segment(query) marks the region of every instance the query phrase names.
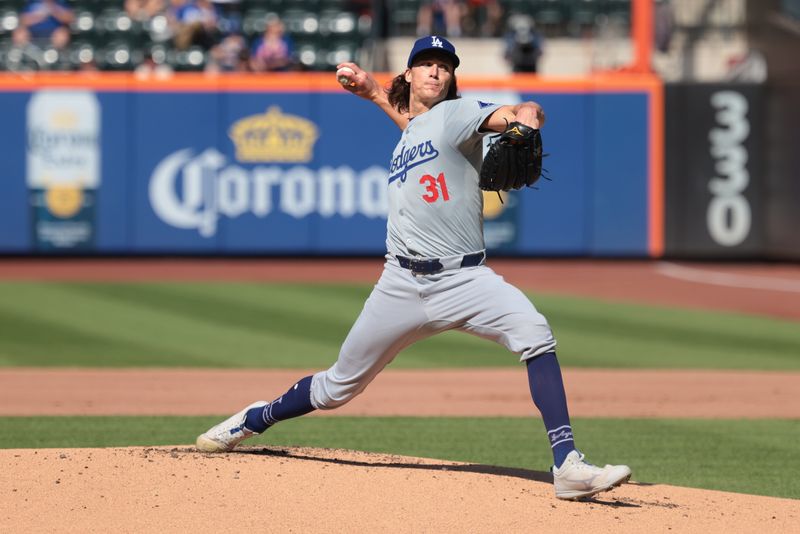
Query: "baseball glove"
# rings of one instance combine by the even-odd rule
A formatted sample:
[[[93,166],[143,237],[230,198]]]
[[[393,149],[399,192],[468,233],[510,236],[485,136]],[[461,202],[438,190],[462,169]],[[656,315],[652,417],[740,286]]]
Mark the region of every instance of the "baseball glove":
[[[509,124],[505,130],[500,134],[495,142],[491,144],[482,164],[479,179],[479,185],[482,190],[491,191],[502,191],[517,190],[523,187],[532,186],[542,176],[542,166],[543,152],[540,131],[515,121]]]

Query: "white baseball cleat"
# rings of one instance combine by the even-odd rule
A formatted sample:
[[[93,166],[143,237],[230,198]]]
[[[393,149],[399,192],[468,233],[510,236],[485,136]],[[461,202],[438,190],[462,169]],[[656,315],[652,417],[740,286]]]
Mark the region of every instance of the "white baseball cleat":
[[[196,438],[196,448],[201,451],[206,452],[227,452],[232,450],[241,442],[245,439],[259,433],[248,429],[244,425],[247,411],[253,408],[263,407],[269,404],[265,401],[256,401],[239,412],[213,427]]]
[[[573,500],[589,497],[601,492],[607,491],[628,481],[631,476],[631,469],[624,465],[607,465],[601,468],[588,463],[584,461],[584,455],[575,450],[568,454],[560,468],[553,467],[554,482],[556,497],[560,499]]]

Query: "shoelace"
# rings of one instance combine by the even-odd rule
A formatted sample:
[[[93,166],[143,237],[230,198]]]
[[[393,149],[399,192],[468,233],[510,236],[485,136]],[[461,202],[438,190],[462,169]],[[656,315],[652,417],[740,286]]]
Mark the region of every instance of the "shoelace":
[[[598,471],[602,471],[602,469],[595,465],[585,461],[585,455],[581,454],[578,460],[574,465],[574,467],[584,471],[588,470],[594,472]]]

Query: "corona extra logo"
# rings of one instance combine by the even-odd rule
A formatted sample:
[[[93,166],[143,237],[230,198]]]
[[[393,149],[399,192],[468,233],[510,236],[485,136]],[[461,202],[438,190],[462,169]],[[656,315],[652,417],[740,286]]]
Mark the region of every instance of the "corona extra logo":
[[[315,213],[324,218],[336,216],[348,219],[356,215],[371,218],[386,218],[388,210],[387,170],[376,165],[359,172],[346,165],[335,168],[327,166],[314,170],[302,165],[295,165],[285,168],[275,165],[257,165],[250,169],[229,163],[225,155],[214,148],[209,148],[198,154],[191,147],[171,153],[157,165],[151,177],[149,187],[149,199],[154,212],[165,223],[176,228],[197,230],[204,237],[215,236],[220,218],[234,219],[247,214],[263,219],[277,213],[301,219]]]
[[[282,113],[278,107],[272,106],[263,114],[246,117],[234,123],[228,133],[236,147],[236,159],[243,162],[309,162],[313,156],[313,147],[318,137],[318,129],[314,123],[301,117]]]

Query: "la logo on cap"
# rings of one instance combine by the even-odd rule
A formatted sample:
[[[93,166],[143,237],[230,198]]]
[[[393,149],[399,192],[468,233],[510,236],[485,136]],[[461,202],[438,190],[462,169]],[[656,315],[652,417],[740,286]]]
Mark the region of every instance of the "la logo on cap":
[[[431,45],[435,47],[443,48],[443,44],[441,40],[436,36],[432,36],[432,41]]]

